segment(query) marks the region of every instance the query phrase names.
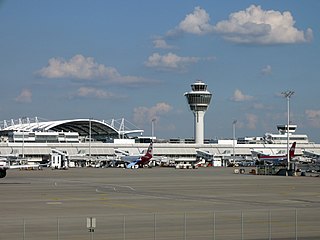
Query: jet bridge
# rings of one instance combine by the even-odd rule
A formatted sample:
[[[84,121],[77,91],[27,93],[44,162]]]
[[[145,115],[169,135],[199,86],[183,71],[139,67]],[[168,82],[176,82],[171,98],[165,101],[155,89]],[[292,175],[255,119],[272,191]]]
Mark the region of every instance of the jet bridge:
[[[69,164],[68,155],[65,151],[61,151],[56,149],[52,149],[52,153],[50,155],[50,165],[52,169],[67,169],[69,168]]]

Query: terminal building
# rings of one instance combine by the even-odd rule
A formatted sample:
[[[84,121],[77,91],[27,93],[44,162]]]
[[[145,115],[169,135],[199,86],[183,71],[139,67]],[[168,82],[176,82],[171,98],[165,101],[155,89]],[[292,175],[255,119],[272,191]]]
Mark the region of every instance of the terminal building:
[[[32,119],[26,118],[8,121],[4,121],[0,129],[0,157],[15,156],[28,159],[31,162],[47,162],[53,151],[60,151],[72,156],[76,159],[81,159],[87,161],[95,161],[101,159],[115,159],[118,151],[124,151],[134,155],[140,154],[142,150],[146,149],[151,139],[154,143],[154,158],[163,159],[169,159],[177,162],[182,161],[195,161],[199,154],[207,153],[214,158],[222,160],[222,165],[225,165],[225,161],[234,158],[252,160],[252,150],[267,152],[272,154],[282,150],[286,150],[287,132],[287,125],[278,125],[278,133],[274,134],[268,133],[261,137],[252,137],[238,138],[236,142],[231,139],[217,140],[212,140],[204,139],[204,114],[210,103],[212,95],[207,89],[207,85],[201,81],[197,81],[191,85],[192,91],[185,93],[189,105],[194,114],[194,139],[183,139],[175,138],[167,140],[161,140],[154,137],[148,137],[143,135],[143,130],[137,128],[132,124],[123,119],[106,121],[93,119],[77,119],[50,121],[44,121],[37,118]],[[301,134],[295,134],[297,125],[289,125],[289,134],[290,142],[297,142],[296,155],[302,156],[304,150],[309,150],[320,154],[320,144],[310,143],[307,135]]]
[[[3,129],[0,130],[2,142],[22,142],[26,143],[30,142],[41,143],[41,142],[48,143],[78,143],[88,141],[89,137],[92,141],[106,142],[110,139],[124,138],[128,138],[128,135],[132,133],[143,133],[143,130],[125,130],[121,127],[117,130],[115,127],[115,120],[111,120],[111,123],[92,119],[77,119],[53,121],[39,121],[37,117],[32,121],[27,117],[24,121],[20,118],[17,122],[12,120],[10,126],[5,122]],[[122,119],[122,127],[124,125],[124,119]]]

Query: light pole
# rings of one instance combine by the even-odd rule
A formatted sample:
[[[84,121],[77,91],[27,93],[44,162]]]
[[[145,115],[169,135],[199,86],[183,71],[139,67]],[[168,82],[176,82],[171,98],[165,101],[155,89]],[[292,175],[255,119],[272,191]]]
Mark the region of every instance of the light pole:
[[[91,137],[92,133],[91,131],[92,125],[91,127],[92,122],[91,124],[91,117],[89,120],[89,160],[91,163]]]
[[[21,120],[22,138],[23,138],[22,141],[22,158],[24,162],[24,155],[25,157],[24,150],[24,145],[25,141],[24,136],[25,138],[24,133],[25,133],[24,128],[24,120],[28,118],[27,117],[23,117]]]
[[[290,160],[289,143],[289,132],[290,116],[290,99],[291,97],[294,93],[294,91],[286,91],[281,93],[287,100],[287,169],[289,172],[290,168]]]
[[[21,137],[23,137],[22,148],[22,159],[24,159],[24,131],[22,131],[23,136]]]
[[[151,129],[152,141],[154,137],[154,127],[156,119],[154,117],[151,122]]]
[[[235,164],[235,142],[236,140],[235,137],[236,139],[235,134],[236,136],[235,131],[237,129],[235,129],[237,121],[238,120],[234,120],[232,124],[233,124],[233,161]]]

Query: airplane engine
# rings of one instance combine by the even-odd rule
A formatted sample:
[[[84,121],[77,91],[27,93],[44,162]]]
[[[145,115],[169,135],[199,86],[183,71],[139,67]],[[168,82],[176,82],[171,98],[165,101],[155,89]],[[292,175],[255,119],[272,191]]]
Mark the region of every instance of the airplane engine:
[[[0,178],[4,178],[6,175],[6,169],[0,169]]]
[[[132,166],[132,169],[138,169],[140,167],[138,166],[140,165],[136,164]]]

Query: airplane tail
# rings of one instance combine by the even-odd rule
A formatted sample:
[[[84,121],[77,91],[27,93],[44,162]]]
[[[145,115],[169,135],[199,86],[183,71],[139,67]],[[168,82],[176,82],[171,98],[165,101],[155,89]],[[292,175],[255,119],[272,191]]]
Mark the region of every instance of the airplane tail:
[[[150,144],[144,156],[142,156],[140,160],[141,160],[139,164],[145,164],[150,161],[153,156],[153,142],[150,142]]]
[[[290,149],[289,154],[291,160],[295,155],[295,152],[296,142],[293,142],[293,143]]]
[[[145,154],[145,158],[146,157],[152,158],[153,154],[153,142],[151,141],[149,146]]]

